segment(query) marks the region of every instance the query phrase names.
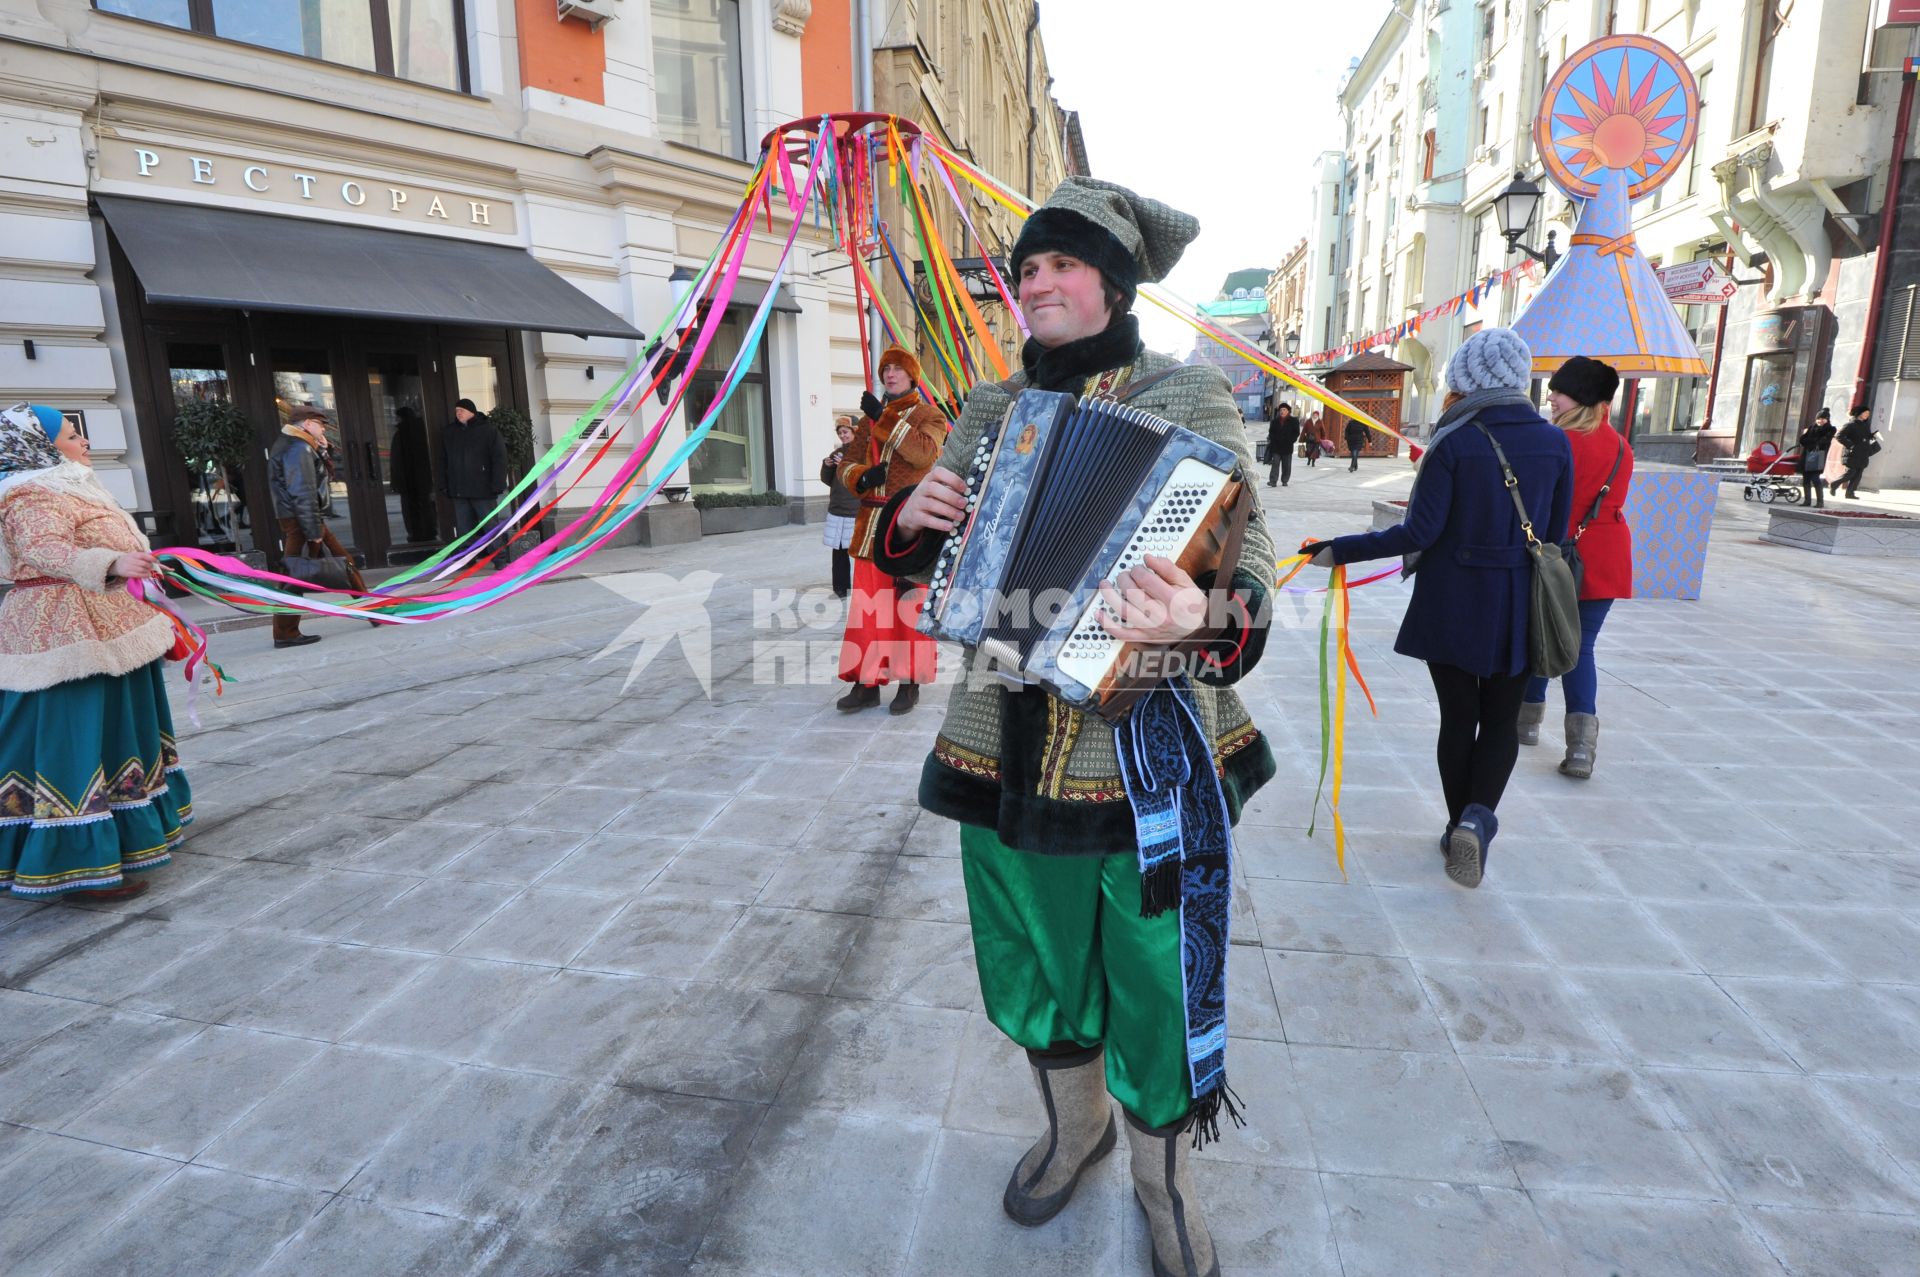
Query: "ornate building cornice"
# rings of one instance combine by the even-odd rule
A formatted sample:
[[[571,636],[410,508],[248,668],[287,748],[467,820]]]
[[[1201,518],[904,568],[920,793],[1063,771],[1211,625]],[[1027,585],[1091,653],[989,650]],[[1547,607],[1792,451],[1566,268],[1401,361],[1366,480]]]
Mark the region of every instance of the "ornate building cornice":
[[[772,0],[772,25],[776,31],[797,37],[802,36],[812,12],[812,0]]]

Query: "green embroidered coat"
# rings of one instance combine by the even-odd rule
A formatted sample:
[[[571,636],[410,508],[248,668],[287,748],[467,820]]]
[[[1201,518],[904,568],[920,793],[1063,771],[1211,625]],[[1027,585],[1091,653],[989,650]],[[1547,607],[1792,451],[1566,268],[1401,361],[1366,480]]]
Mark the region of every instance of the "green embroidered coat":
[[[924,808],[957,821],[993,829],[1006,845],[1040,854],[1106,855],[1136,849],[1132,812],[1124,791],[1109,724],[1072,708],[1039,688],[1009,688],[984,676],[973,677],[971,651],[967,670],[953,688],[947,714],[922,772],[918,798]],[[1233,586],[1253,620],[1247,630],[1218,646],[1225,664],[1220,675],[1194,687],[1202,727],[1210,737],[1231,820],[1237,823],[1243,803],[1276,772],[1272,752],[1231,685],[1258,661],[1266,636],[1275,549],[1259,505],[1255,504]],[[1247,431],[1224,376],[1211,366],[1191,366],[1172,374],[1128,401],[1129,405],[1173,421],[1235,450],[1241,479],[1256,494]],[[961,474],[984,428],[1006,413],[1016,395],[1033,383],[1024,370],[1003,383],[983,384],[972,392],[937,464]],[[875,558],[886,570],[923,581],[942,538],[929,533],[904,546],[889,533],[904,491],[883,511]],[[1145,351],[1115,374],[1077,379],[1076,389],[1143,379],[1181,365],[1169,357]]]

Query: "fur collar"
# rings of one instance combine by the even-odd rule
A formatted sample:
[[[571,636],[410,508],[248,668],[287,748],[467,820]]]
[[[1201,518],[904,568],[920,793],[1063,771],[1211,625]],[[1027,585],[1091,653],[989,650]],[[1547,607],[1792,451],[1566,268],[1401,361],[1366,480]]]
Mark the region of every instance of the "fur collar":
[[[1027,341],[1022,352],[1022,365],[1030,385],[1043,390],[1079,392],[1088,377],[1134,363],[1143,352],[1137,318],[1129,313],[1121,316],[1100,333],[1052,348],[1041,347],[1033,338]]]

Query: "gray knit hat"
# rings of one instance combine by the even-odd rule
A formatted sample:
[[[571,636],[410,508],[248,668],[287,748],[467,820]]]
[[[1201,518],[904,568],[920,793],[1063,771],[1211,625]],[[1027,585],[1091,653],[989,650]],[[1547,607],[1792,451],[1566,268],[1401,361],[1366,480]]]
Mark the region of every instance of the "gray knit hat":
[[[1468,337],[1454,353],[1445,367],[1444,380],[1448,389],[1463,394],[1492,389],[1527,390],[1533,377],[1531,351],[1524,339],[1512,330],[1505,328],[1485,328]]]
[[[1140,282],[1157,282],[1165,278],[1200,231],[1198,219],[1114,183],[1090,177],[1069,176],[1026,221],[1010,255],[1010,268],[1017,278],[1023,259],[1041,251],[1063,252],[1090,264],[1131,301]]]

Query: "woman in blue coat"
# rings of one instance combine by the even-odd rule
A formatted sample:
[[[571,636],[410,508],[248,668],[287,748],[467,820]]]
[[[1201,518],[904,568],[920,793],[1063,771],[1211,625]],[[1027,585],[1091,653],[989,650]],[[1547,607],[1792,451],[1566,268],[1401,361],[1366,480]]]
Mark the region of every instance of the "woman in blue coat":
[[[1483,875],[1488,845],[1499,827],[1494,813],[1518,757],[1517,718],[1529,676],[1528,634],[1532,572],[1522,525],[1495,449],[1496,440],[1513,471],[1528,518],[1540,539],[1555,540],[1568,523],[1573,477],[1568,438],[1535,410],[1527,394],[1532,374],[1530,350],[1517,333],[1498,328],[1476,332],[1455,353],[1445,368],[1448,402],[1422,460],[1403,523],[1377,532],[1338,538],[1311,546],[1317,564],[1328,566],[1402,555],[1415,585],[1394,650],[1427,662],[1442,714],[1436,754],[1450,820],[1442,840],[1448,876],[1465,887],[1477,886]]]

